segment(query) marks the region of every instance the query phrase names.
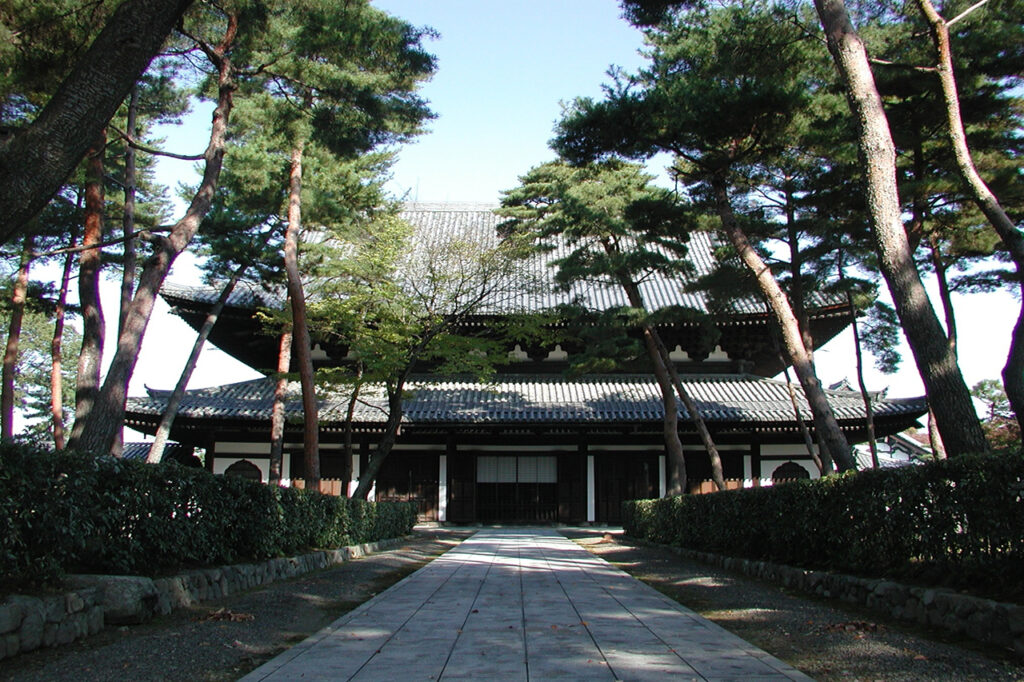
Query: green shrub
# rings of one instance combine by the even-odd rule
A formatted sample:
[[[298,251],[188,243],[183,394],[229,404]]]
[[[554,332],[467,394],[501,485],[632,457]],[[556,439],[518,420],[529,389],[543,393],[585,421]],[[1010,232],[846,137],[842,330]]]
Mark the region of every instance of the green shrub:
[[[77,453],[53,453],[13,444],[0,444],[0,588],[54,582],[65,571],[150,575],[187,566],[199,566],[258,560],[318,548],[331,548],[409,534],[416,520],[415,505],[402,503],[376,503],[322,495],[297,489],[268,486],[238,478],[214,476],[203,470],[183,467],[175,463],[156,465]]]
[[[963,588],[977,588],[981,582],[989,593],[1024,595],[1018,576],[1024,573],[1024,458],[1016,455],[961,456],[920,466],[866,471],[810,481],[797,481],[764,488],[753,488],[696,496],[626,502],[623,508],[623,525],[627,534],[650,541],[740,557],[864,575],[916,579]]]

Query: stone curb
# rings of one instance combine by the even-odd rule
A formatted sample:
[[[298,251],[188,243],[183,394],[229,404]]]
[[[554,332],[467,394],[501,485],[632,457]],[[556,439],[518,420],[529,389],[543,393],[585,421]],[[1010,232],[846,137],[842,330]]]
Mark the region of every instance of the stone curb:
[[[305,574],[398,546],[407,540],[408,536],[328,550],[322,550],[291,557],[274,558],[259,563],[239,564],[192,570],[169,577],[150,578],[141,576],[87,575],[69,575],[65,582],[72,590],[61,594],[39,596],[9,595],[0,605],[0,660],[42,647],[62,646],[100,631],[107,625],[137,624],[185,607]]]
[[[692,550],[630,538],[643,544],[667,549],[681,556],[816,595],[866,607],[900,621],[938,628],[984,643],[1011,650],[1019,657],[1024,657],[1024,606],[972,596],[948,589],[911,586],[884,579],[870,578],[798,568],[770,562],[751,560]]]

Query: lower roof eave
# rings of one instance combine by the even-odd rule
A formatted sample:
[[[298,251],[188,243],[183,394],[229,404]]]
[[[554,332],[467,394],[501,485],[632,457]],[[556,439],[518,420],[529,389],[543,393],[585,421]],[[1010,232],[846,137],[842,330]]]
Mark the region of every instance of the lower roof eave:
[[[598,441],[602,437],[619,439],[633,437],[646,442],[662,437],[662,421],[542,421],[532,422],[495,420],[487,421],[408,422],[401,425],[400,438],[406,439],[448,436],[513,436],[520,440],[538,437],[552,437]],[[175,440],[203,445],[208,443],[219,434],[246,439],[261,440],[269,436],[270,420],[266,418],[238,419],[191,418],[183,415],[175,421],[171,434]],[[741,421],[709,421],[708,426],[714,438],[727,445],[740,442],[781,443],[802,441],[802,433],[794,421],[777,421],[752,423]],[[876,416],[875,423],[876,437],[884,437],[919,425],[915,414]],[[148,435],[154,435],[159,421],[158,415],[130,414],[124,424]],[[868,438],[864,420],[845,420],[839,424],[851,442],[862,442]],[[357,438],[383,433],[383,423],[354,423],[351,428]],[[695,427],[684,419],[680,424],[680,435],[686,444],[699,440]],[[325,422],[320,425],[320,432],[326,436],[344,434],[347,429],[345,423]],[[301,438],[303,424],[287,422],[286,433]]]

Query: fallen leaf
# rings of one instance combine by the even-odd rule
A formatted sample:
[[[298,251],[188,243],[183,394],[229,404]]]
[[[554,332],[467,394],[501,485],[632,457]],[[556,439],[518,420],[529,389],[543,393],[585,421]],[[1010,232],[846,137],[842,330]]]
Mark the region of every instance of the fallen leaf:
[[[207,621],[219,621],[242,622],[255,620],[252,614],[234,612],[226,607],[224,607],[206,615],[202,620]]]

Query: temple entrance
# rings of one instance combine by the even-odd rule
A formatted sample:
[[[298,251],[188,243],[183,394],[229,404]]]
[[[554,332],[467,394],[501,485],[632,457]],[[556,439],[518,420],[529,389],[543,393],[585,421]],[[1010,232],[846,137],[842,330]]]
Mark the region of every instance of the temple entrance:
[[[595,456],[596,500],[596,520],[603,523],[616,524],[622,523],[621,507],[622,501],[658,497],[658,455],[639,454],[626,456],[608,453]]]
[[[558,506],[557,458],[553,456],[478,456],[476,464],[476,519],[484,523],[507,522],[521,523],[552,522],[557,520]]]
[[[436,454],[422,455],[393,452],[385,461],[377,478],[375,499],[379,501],[416,502],[418,521],[436,521],[438,517],[437,509],[439,489],[438,483],[439,469],[439,462]]]

